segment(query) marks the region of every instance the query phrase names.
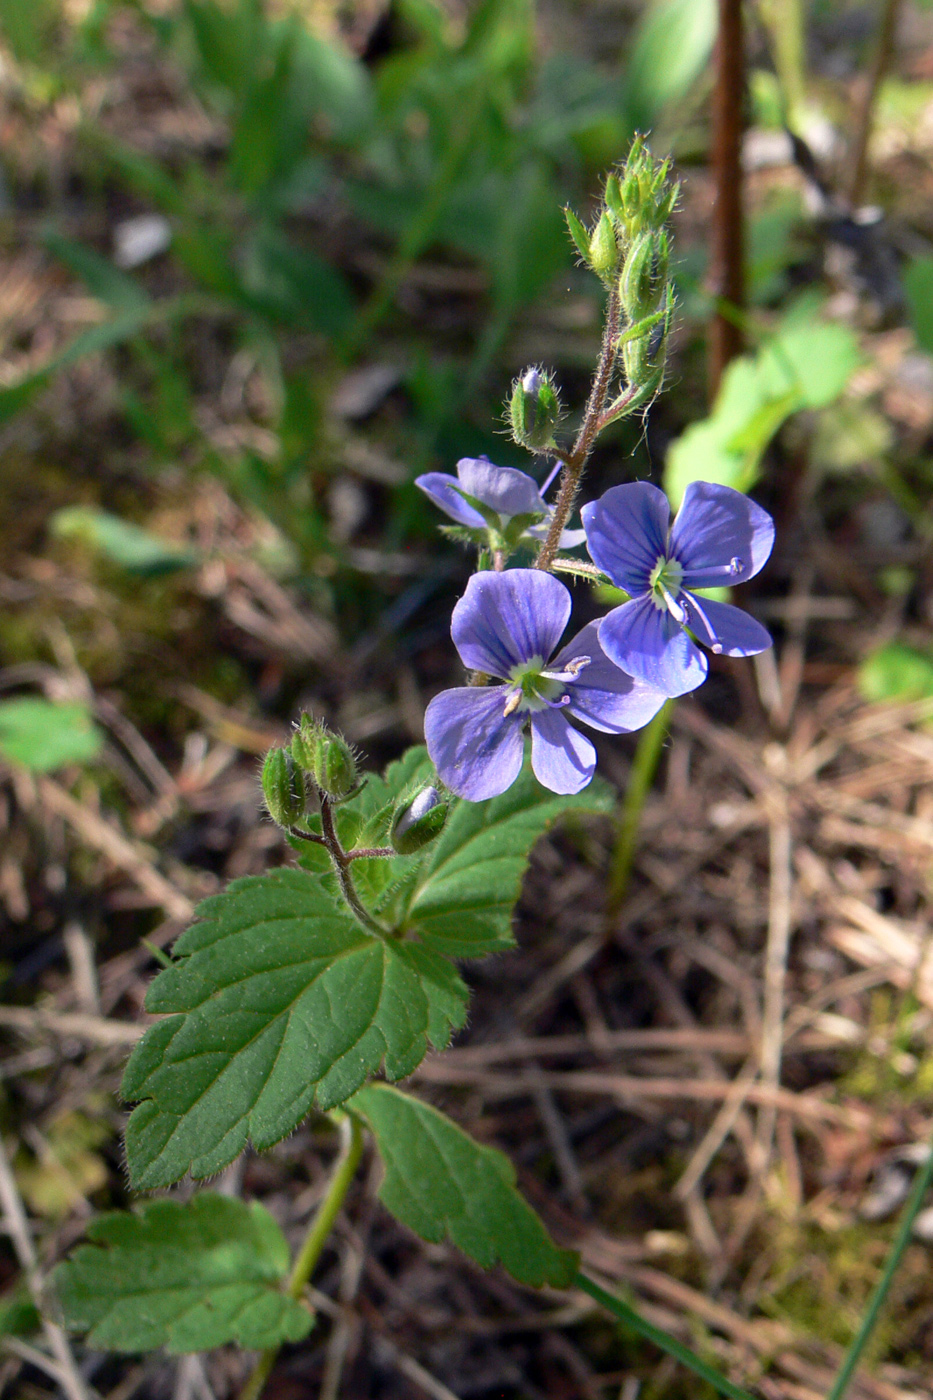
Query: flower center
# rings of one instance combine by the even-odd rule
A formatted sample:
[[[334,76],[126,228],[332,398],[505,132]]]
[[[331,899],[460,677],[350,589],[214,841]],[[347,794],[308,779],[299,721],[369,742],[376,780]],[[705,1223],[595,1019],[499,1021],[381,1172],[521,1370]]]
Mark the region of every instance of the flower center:
[[[683,567],[677,559],[660,556],[649,578],[650,589],[653,602],[659,610],[667,610],[677,622],[684,623],[686,616],[684,608],[677,600],[683,578]]]
[[[504,711],[506,717],[515,713],[531,713],[548,708],[558,708],[570,702],[570,697],[565,692],[584,668],[590,664],[591,657],[581,656],[569,661],[561,671],[545,669],[543,658],[536,656],[526,662],[520,663],[513,667],[508,677],[513,686],[506,700]]]

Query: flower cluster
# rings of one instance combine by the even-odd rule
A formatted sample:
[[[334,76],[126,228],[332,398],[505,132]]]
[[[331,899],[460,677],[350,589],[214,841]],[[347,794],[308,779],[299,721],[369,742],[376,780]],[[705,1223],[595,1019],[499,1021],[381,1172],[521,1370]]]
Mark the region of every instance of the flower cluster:
[[[751,656],[771,646],[769,634],[748,613],[730,604],[697,595],[699,591],[743,582],[758,573],[770,555],[775,531],[770,515],[740,492],[718,484],[691,483],[673,525],[666,496],[655,486],[640,482],[615,487],[582,509],[584,532],[566,532],[570,548],[582,533],[596,569],[630,598],[559,647],[571,613],[571,594],[559,579],[539,568],[506,568],[474,574],[452,614],[452,637],[464,665],[473,673],[470,684],[442,692],[429,703],[425,718],[426,744],[442,781],[456,794],[476,802],[504,792],[517,778],[524,756],[523,730],[531,726],[531,766],[540,783],[559,794],[575,794],[591,780],[596,764],[595,748],[570,720],[607,733],[633,732],[648,723],[667,700],[695,689],[707,676],[708,662],[700,643],[716,654]],[[482,459],[460,461],[457,479],[434,472],[417,483],[449,515],[462,524],[517,543],[521,534],[547,527],[550,513],[532,477]]]

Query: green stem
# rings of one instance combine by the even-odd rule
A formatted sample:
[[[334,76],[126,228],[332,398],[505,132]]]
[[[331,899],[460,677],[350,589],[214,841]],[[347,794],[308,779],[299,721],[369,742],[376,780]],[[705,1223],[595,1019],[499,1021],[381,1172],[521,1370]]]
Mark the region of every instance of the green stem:
[[[668,699],[649,724],[640,733],[629,781],[622,804],[611,857],[606,911],[611,915],[619,911],[626,892],[637,846],[640,821],[645,801],[656,772],[662,749],[670,727],[674,701]]]
[[[827,1400],[841,1400],[854,1376],[862,1355],[881,1313],[894,1278],[910,1238],[913,1226],[933,1177],[933,1144],[931,1144],[930,1154],[915,1181],[887,1259],[884,1270],[857,1334],[849,1349]]]
[[[341,1147],[326,1192],[313,1218],[306,1238],[294,1262],[286,1291],[289,1297],[300,1300],[313,1272],[358,1168],[363,1148],[363,1133],[359,1120],[349,1114],[340,1119]],[[258,1400],[275,1363],[280,1349],[279,1344],[262,1352],[238,1400]]]
[[[386,930],[373,919],[363,905],[357,893],[350,870],[352,857],[343,849],[336,830],[331,801],[323,791],[319,790],[323,842],[327,849],[345,901],[359,922],[370,932],[381,938],[386,937]]]
[[[731,1400],[755,1400],[749,1392],[731,1382],[670,1334],[646,1320],[631,1307],[580,1272],[574,1278],[574,1285],[584,1291],[608,1311],[629,1330],[653,1343]]]

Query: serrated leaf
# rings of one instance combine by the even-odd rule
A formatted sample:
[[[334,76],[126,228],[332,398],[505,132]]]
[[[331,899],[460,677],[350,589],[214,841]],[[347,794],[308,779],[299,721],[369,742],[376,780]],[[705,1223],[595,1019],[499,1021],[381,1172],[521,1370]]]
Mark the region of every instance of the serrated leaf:
[[[289,1249],[273,1217],[261,1206],[204,1191],[185,1204],[169,1200],[154,1201],[133,1212],[114,1212],[96,1219],[88,1229],[89,1244],[82,1244],[54,1271],[53,1278],[67,1329],[87,1333],[90,1346],[100,1349],[132,1352],[164,1347],[174,1353],[206,1350],[233,1341],[247,1349],[260,1349],[303,1338],[313,1325],[309,1310],[280,1290],[289,1268]]]
[[[34,771],[47,772],[67,764],[89,761],[98,755],[102,746],[102,735],[93,723],[87,707],[79,703],[55,703],[39,697],[23,697],[0,702],[0,757],[12,760]]]
[[[541,1221],[515,1188],[515,1170],[506,1156],[497,1150],[480,1145],[436,1109],[384,1084],[370,1084],[356,1094],[348,1106],[363,1117],[373,1131],[387,1174],[378,1195],[390,1212],[424,1239],[436,1243],[448,1238],[484,1268],[499,1262],[520,1282],[536,1286],[568,1287],[579,1263],[575,1253],[556,1247]]]
[[[428,847],[410,890],[403,923],[436,950],[450,956],[477,957],[512,946],[511,917],[532,847],[559,817],[571,811],[606,812],[612,807],[613,795],[608,786],[597,779],[576,796],[561,797],[538,784],[527,763],[518,780],[504,794],[483,803],[457,802],[440,837]]]
[[[171,1015],[148,1030],[130,1058],[123,1081],[124,1098],[144,1101],[131,1114],[125,1139],[132,1183],[143,1190],[168,1185],[188,1171],[198,1178],[220,1171],[252,1140],[257,1148],[268,1148],[295,1128],[314,1103],[325,1110],[346,1100],[381,1064],[391,1080],[411,1074],[431,1044],[441,1049],[465,1020],[468,992],[452,964],[426,947],[373,937],[335,903],[319,878],[301,870],[283,869],[264,876],[242,878],[198,907],[196,923],[174,945],[175,964],[155,978],[147,998],[147,1010]]]

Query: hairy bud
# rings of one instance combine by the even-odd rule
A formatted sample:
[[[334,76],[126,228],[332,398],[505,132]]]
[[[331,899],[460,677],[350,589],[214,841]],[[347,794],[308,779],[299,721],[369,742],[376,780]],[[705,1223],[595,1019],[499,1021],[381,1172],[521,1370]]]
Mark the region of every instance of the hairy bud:
[[[390,840],[393,847],[399,854],[405,855],[414,853],[430,842],[439,834],[447,819],[449,804],[443,800],[436,787],[430,786],[417,793],[411,800],[404,803],[397,809],[392,822]]]
[[[604,280],[611,279],[617,271],[620,257],[614,223],[608,212],[603,210],[590,237],[589,248],[589,262],[593,271]]]
[[[532,451],[546,451],[553,446],[553,434],[561,416],[560,402],[548,375],[537,368],[529,368],[514,384],[509,406],[509,421],[514,441]]]
[[[317,786],[328,797],[338,800],[348,795],[354,787],[357,777],[357,765],[352,750],[345,740],[303,713],[298,730],[292,741],[291,752],[296,764],[310,775]]]
[[[298,821],[305,815],[305,796],[303,776],[289,752],[282,748],[273,748],[267,754],[263,764],[261,779],[265,803],[271,817],[276,824],[288,828]]]

